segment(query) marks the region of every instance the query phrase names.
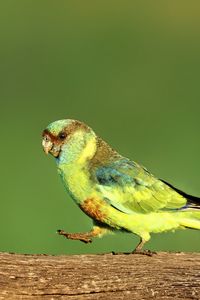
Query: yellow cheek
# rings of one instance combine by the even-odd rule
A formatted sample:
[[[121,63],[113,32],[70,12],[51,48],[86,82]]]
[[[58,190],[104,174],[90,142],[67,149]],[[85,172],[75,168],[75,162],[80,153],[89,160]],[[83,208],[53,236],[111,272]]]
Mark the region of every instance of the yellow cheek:
[[[92,137],[90,141],[89,141],[84,149],[81,154],[77,161],[78,163],[83,164],[85,161],[93,156],[96,150],[96,141],[95,137]]]

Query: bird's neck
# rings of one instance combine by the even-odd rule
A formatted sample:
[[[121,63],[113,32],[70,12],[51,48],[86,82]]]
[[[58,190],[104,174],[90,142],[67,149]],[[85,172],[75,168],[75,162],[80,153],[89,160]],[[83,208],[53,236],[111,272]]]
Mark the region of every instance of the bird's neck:
[[[78,139],[70,141],[63,149],[58,160],[57,158],[58,171],[63,181],[65,186],[72,197],[79,205],[87,196],[87,190],[89,190],[91,185],[89,173],[89,165],[90,161],[95,154],[97,145],[95,136],[90,135],[90,136]]]
[[[64,145],[63,146],[60,154],[58,158],[57,159],[57,163],[59,167],[62,167],[62,165],[68,165],[75,164],[80,165],[78,164],[83,164],[92,157],[93,157],[96,151],[96,137],[93,133],[88,133],[83,135],[82,132],[77,132],[77,133],[73,135],[71,139]]]
[[[119,157],[119,154],[114,150],[105,142],[101,139],[96,136],[88,136],[84,142],[79,141],[77,146],[77,139],[75,143],[71,142],[71,145],[68,143],[67,147],[63,153],[61,153],[61,157],[57,160],[58,166],[58,171],[63,181],[65,186],[72,197],[76,203],[80,204],[86,199],[90,196],[94,188],[95,182],[93,182],[91,174],[94,170],[100,166],[105,164]]]

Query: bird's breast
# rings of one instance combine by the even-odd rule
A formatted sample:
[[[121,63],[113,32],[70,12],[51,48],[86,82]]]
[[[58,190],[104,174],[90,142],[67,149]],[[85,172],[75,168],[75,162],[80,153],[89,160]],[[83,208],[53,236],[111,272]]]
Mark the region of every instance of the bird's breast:
[[[88,169],[83,166],[75,164],[77,165],[73,166],[75,165],[68,165],[59,167],[58,170],[60,176],[65,186],[69,193],[75,201],[77,204],[81,204],[84,200],[85,199],[91,195],[92,189],[93,188],[92,183],[90,179],[90,175]]]

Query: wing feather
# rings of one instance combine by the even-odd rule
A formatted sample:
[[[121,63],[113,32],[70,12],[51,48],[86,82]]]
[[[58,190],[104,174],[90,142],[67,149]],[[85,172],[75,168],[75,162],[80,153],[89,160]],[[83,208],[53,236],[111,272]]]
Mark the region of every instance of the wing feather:
[[[97,168],[95,174],[99,189],[108,203],[117,209],[125,213],[132,214],[136,212],[147,213],[162,210],[167,210],[180,209],[186,205],[187,199],[162,181],[158,179],[151,174],[143,167],[127,159],[121,159],[109,165]]]

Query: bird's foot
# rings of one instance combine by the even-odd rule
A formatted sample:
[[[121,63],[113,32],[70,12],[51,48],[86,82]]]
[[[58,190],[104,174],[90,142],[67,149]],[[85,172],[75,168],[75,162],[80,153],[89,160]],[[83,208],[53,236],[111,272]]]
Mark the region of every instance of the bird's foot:
[[[85,243],[91,243],[92,241],[88,236],[88,234],[87,233],[83,234],[85,233],[68,233],[63,230],[57,230],[57,232],[58,234],[63,236],[68,239],[74,240],[78,240]]]
[[[151,257],[155,254],[156,254],[158,253],[153,251],[147,250],[142,250],[136,249],[130,253],[135,254],[137,254],[149,256]]]

